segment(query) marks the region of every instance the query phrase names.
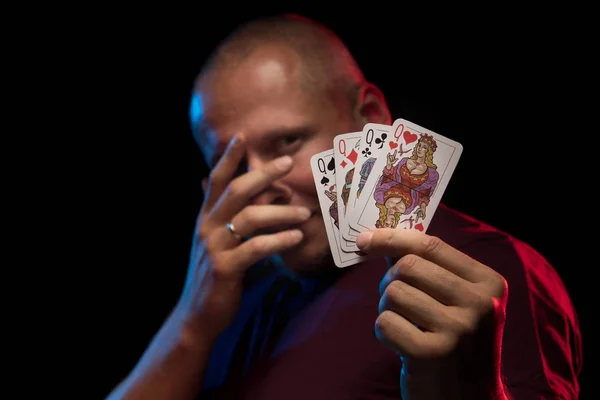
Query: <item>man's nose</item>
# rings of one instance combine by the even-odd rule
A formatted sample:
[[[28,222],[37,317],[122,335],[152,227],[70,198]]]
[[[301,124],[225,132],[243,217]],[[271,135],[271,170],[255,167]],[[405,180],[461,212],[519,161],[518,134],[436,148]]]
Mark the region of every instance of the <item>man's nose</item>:
[[[254,205],[285,204],[289,204],[292,197],[292,190],[285,182],[285,177],[283,178],[272,182],[261,192],[254,197],[251,202]],[[258,157],[248,154],[247,157],[248,170],[250,171],[264,168],[269,161],[262,160]]]

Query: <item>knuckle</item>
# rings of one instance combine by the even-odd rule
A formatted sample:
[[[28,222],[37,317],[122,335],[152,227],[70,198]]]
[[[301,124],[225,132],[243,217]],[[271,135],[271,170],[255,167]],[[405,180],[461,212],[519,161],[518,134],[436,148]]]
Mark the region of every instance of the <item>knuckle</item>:
[[[198,227],[198,239],[199,241],[203,241],[207,239],[212,231],[212,227],[208,226],[210,225],[206,223],[200,223]]]
[[[216,183],[217,184],[219,184],[223,182],[223,175],[218,168],[211,170],[208,177],[208,181],[209,187]]]
[[[400,258],[396,265],[397,270],[397,274],[400,279],[412,275],[412,271],[417,263],[418,263],[421,258],[413,254],[409,254]]]
[[[249,205],[245,207],[240,211],[239,216],[242,221],[240,222],[246,225],[255,223],[260,216],[260,207],[259,207],[255,205]]]
[[[212,257],[212,275],[214,279],[218,280],[222,280],[227,279],[230,274],[229,270],[227,268],[228,263],[225,261],[224,256],[220,255],[216,255]]]
[[[210,255],[217,253],[217,249],[218,241],[215,235],[208,235],[204,241],[205,242],[206,250]]]
[[[457,313],[451,315],[450,319],[451,323],[452,331],[456,333],[458,337],[473,335],[476,331],[478,326],[478,318],[470,313]]]
[[[493,313],[495,306],[494,300],[491,296],[487,295],[483,295],[478,293],[475,297],[475,309],[479,315],[485,316]]]
[[[427,255],[432,255],[439,251],[445,243],[440,238],[436,236],[432,236],[428,235],[425,239],[423,245],[424,243],[424,253]]]
[[[389,319],[388,314],[391,311],[383,311],[377,318],[375,321],[374,328],[376,338],[382,343],[385,344],[389,341],[388,337],[389,337],[388,333],[389,327]]]
[[[376,329],[379,333],[385,337],[387,337],[389,333],[392,328],[393,312],[388,310],[383,310],[377,318],[375,324]]]
[[[393,246],[393,242],[395,235],[396,231],[392,229],[382,232],[384,235],[383,240],[384,246],[385,248],[389,248]]]
[[[234,225],[239,226],[248,224],[251,220],[252,216],[252,206],[247,206],[242,209],[239,213],[232,218],[232,223],[234,223]]]
[[[403,291],[404,293],[404,287],[403,289],[404,284],[401,281],[397,280],[393,280],[388,286],[385,291],[385,297],[390,298],[388,299],[398,301],[402,295]]]
[[[503,276],[498,273],[494,271],[494,272],[489,280],[490,284],[491,292],[491,296],[499,298],[503,298],[507,295],[508,291],[508,282]]]
[[[228,193],[230,196],[237,197],[241,196],[242,194],[243,189],[241,183],[238,179],[235,179],[229,184],[228,189]]]
[[[269,241],[264,237],[257,237],[251,240],[250,251],[256,254],[264,254],[268,252],[269,246]]]
[[[380,298],[378,305],[378,313],[380,314],[384,312],[388,307],[388,299],[386,295],[382,295]]]
[[[401,293],[402,289],[398,287],[402,284],[398,281],[391,281],[387,286],[383,292],[380,298],[379,306],[378,310],[380,314],[384,312],[389,309],[393,308],[394,303],[398,303],[400,301]]]

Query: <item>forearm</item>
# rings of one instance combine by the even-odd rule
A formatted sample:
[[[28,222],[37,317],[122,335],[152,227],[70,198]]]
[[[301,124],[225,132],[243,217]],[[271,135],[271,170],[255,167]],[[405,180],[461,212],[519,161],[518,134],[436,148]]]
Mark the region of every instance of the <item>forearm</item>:
[[[130,375],[109,395],[108,400],[159,399],[192,399],[196,398],[201,388],[206,367],[212,347],[213,341],[203,333],[201,324],[184,323],[175,309],[160,330]]]

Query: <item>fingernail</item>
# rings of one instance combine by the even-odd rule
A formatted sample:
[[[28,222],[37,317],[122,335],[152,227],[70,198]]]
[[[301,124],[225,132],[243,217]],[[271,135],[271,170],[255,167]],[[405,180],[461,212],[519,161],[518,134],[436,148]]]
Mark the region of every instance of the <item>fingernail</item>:
[[[369,246],[373,233],[369,231],[365,232],[363,232],[358,235],[356,240],[356,244],[359,248],[363,249]]]
[[[239,143],[239,134],[235,134],[230,140],[230,141],[227,146],[228,151],[230,149],[231,149]]]
[[[238,145],[242,143],[245,138],[243,133],[236,133],[233,139],[233,144],[237,146]]]
[[[291,165],[292,163],[292,159],[291,157],[286,155],[275,160],[275,164],[279,169],[284,170],[288,169]]]
[[[298,213],[299,217],[303,219],[307,219],[310,217],[311,213],[311,212],[308,208],[302,207],[298,209]]]

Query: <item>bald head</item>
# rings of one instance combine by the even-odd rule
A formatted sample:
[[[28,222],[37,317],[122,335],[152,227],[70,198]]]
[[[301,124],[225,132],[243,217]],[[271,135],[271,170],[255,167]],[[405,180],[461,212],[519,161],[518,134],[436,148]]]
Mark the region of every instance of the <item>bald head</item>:
[[[298,77],[298,82],[301,88],[308,92],[312,91],[322,95],[334,96],[337,100],[344,99],[350,101],[354,100],[357,90],[364,82],[363,74],[343,42],[329,29],[315,22],[299,16],[286,14],[252,21],[241,26],[229,35],[214,51],[200,73],[194,87],[198,89],[239,67],[258,54],[270,51],[282,53],[291,65],[287,65]],[[272,70],[265,69],[263,73],[279,73],[274,66]]]

